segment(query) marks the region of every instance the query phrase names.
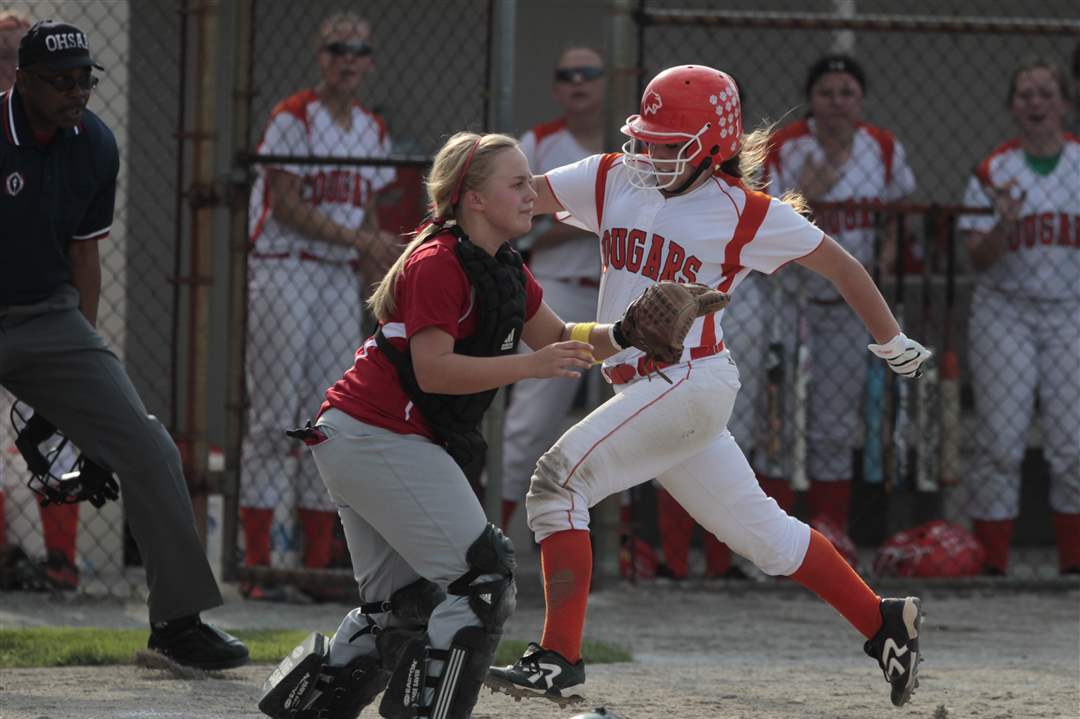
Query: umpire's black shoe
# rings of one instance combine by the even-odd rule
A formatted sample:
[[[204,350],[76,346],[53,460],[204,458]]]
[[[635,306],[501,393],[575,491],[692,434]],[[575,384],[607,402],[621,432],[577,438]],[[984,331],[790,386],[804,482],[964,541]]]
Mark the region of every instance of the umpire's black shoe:
[[[238,667],[250,662],[249,651],[241,641],[212,625],[204,623],[197,616],[189,617],[154,624],[148,642],[149,649],[160,653],[179,664],[205,670],[218,670]]]
[[[538,643],[530,643],[522,657],[512,665],[504,667],[490,667],[485,683],[493,692],[498,691],[512,696],[517,700],[527,696],[542,696],[556,702],[561,706],[582,701],[585,678],[585,669],[583,659],[571,665],[560,653],[544,649]]]
[[[867,654],[878,661],[886,679],[891,684],[891,701],[896,706],[901,706],[907,702],[919,684],[918,677],[918,668],[922,658],[919,652],[918,636],[922,618],[920,600],[914,597],[882,599],[880,609],[883,619],[882,626],[876,635],[865,643],[864,650]]]

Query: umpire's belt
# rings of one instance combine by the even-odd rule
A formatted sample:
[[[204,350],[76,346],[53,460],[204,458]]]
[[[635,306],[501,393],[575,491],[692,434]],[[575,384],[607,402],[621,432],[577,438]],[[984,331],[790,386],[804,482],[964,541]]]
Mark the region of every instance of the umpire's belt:
[[[663,369],[674,365],[667,363],[654,363],[643,356],[639,358],[635,364],[625,363],[602,368],[602,373],[609,382],[614,385],[621,385],[639,377],[645,376],[656,369]],[[715,345],[690,348],[690,359],[700,359],[712,356],[723,351],[725,347],[722,340]]]
[[[292,258],[296,258],[302,261],[316,262],[322,264],[341,267],[350,266],[350,261],[344,260],[331,260],[318,256],[302,250],[298,252],[288,252],[268,253],[252,252],[250,256],[256,259],[263,259],[278,260]]]

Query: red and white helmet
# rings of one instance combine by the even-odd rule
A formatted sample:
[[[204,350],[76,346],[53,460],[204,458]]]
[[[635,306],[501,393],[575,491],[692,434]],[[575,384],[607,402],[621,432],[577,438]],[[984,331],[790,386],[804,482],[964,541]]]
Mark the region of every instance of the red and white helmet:
[[[710,164],[719,164],[735,156],[739,152],[743,126],[738,87],[729,74],[702,65],[683,65],[664,70],[650,81],[643,94],[640,112],[627,118],[621,132],[631,138],[623,147],[626,165],[631,170],[630,181],[636,187],[660,189],[670,188],[689,164],[699,164],[708,158]],[[675,160],[654,162],[647,153],[639,152],[636,141],[655,144],[682,144]]]

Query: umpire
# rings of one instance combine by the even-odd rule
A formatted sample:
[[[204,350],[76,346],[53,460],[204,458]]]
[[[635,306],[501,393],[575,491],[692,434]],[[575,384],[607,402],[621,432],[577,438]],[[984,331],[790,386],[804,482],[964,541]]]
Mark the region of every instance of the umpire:
[[[114,134],[85,106],[98,81],[85,34],[74,26],[49,20],[35,23],[20,40],[15,85],[0,97],[0,384],[56,425],[92,460],[112,469],[118,477],[130,525],[146,568],[151,631],[148,646],[182,664],[205,669],[228,669],[248,662],[248,649],[234,637],[200,621],[199,611],[223,604],[198,536],[178,451],[163,426],[149,414],[120,362],[95,330],[101,279],[98,242],[108,237],[112,221],[119,156]]]

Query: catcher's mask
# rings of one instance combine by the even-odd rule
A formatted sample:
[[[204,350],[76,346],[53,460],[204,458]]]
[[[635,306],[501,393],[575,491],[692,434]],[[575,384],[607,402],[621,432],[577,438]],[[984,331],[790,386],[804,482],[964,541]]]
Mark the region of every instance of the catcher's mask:
[[[116,500],[119,496],[118,485],[110,470],[80,454],[73,464],[65,470],[61,463],[64,450],[71,441],[39,413],[30,414],[27,407],[16,401],[11,407],[10,418],[17,435],[14,443],[26,462],[31,475],[28,484],[29,488],[41,497],[42,506],[53,504],[71,504],[87,501],[99,508],[108,500]]]

